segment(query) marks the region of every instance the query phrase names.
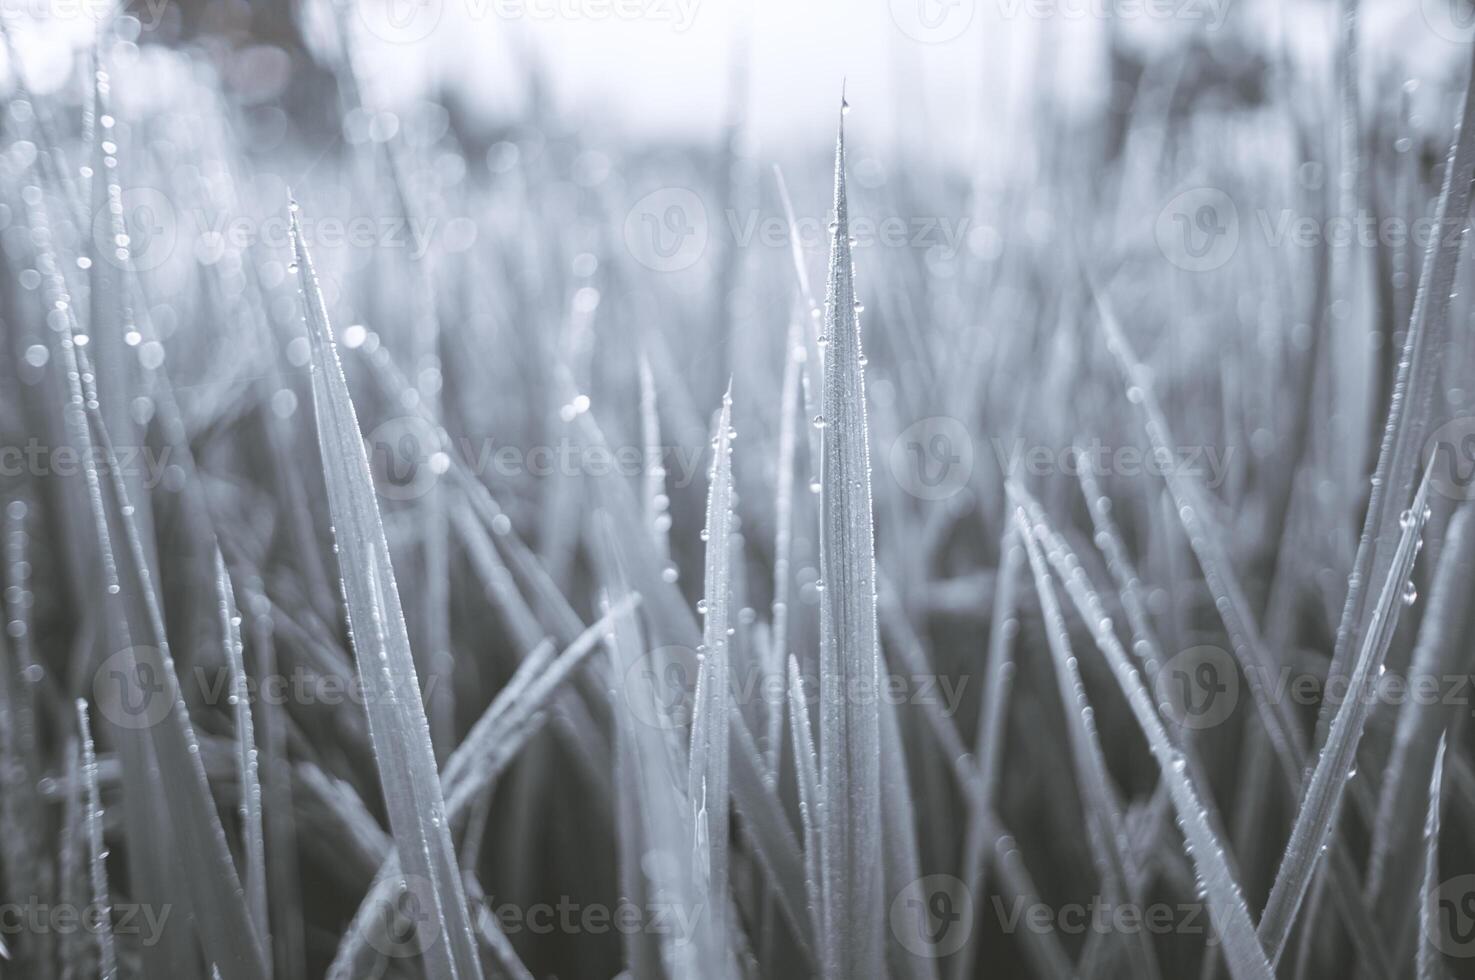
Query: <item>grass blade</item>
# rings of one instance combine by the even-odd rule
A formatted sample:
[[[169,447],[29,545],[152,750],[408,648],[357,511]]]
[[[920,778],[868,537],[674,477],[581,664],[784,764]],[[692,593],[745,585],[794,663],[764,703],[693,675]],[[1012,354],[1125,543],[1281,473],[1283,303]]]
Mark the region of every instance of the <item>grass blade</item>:
[[[1369,621],[1369,630],[1353,670],[1347,696],[1337,711],[1327,739],[1307,787],[1259,926],[1259,934],[1272,964],[1279,958],[1322,853],[1334,832],[1372,701],[1364,692],[1380,672],[1403,605],[1412,601],[1410,576],[1421,542],[1421,532],[1428,517],[1429,469],[1411,505],[1400,520],[1402,531],[1391,567]]]
[[[99,910],[97,917],[97,942],[99,962],[98,975],[101,980],[112,980],[117,974],[117,964],[111,928],[111,910],[105,860],[106,850],[103,838],[103,811],[99,796],[97,775],[98,765],[85,700],[79,699],[76,704],[82,751],[82,777],[85,783],[86,805],[85,827],[87,835],[89,859],[89,873],[93,902]]]
[[[445,809],[427,722],[366,453],[313,267],[299,231],[296,203],[290,203],[294,260],[302,293],[313,364],[312,383],[320,449],[338,551],[341,582],[360,679],[364,686],[369,729],[384,797],[407,888],[426,909],[429,933],[418,936],[429,971],[448,980],[480,980],[481,972],[461,879],[445,816]]]
[[[215,570],[225,651],[230,672],[231,692],[229,700],[233,708],[238,759],[238,780],[244,852],[244,883],[247,906],[260,933],[270,947],[261,787],[257,763],[258,754],[251,711],[249,688],[244,662],[240,629],[241,619],[223,557],[217,548],[215,555]]]
[[[1186,758],[1164,724],[1140,672],[1111,630],[1099,600],[1088,586],[1080,563],[1049,525],[1040,507],[1021,487],[1011,482],[1008,489],[1025,510],[1029,531],[1048,552],[1052,565],[1069,570],[1060,577],[1080,610],[1125,697],[1167,784],[1213,924],[1222,941],[1225,959],[1234,980],[1271,980],[1275,974],[1257,937],[1243,894],[1215,828],[1219,825],[1210,800],[1192,783]]]
[[[1420,907],[1420,940],[1417,961],[1417,975],[1420,980],[1440,980],[1445,976],[1442,954],[1434,941],[1440,927],[1439,888],[1439,847],[1442,782],[1447,735],[1441,735],[1435,755],[1429,783],[1427,811],[1424,833],[1425,837],[1425,852],[1423,864],[1423,889]]]
[[[880,676],[869,442],[859,320],[854,290],[846,195],[843,117],[836,144],[834,210],[825,328],[828,344],[824,389],[821,448],[820,649],[821,868],[824,881],[822,971],[826,978],[857,980],[881,975],[880,939],[884,923],[879,872],[874,856],[881,845],[880,752],[879,712],[875,699],[854,697],[856,690],[876,691]]]

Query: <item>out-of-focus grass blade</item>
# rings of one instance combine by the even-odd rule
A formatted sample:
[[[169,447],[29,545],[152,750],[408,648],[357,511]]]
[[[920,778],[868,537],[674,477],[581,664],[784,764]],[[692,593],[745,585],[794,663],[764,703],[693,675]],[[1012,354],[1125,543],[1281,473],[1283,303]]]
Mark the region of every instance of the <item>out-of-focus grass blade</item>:
[[[125,702],[150,704],[153,697],[168,698],[166,714],[146,729],[155,765],[167,778],[164,793],[171,829],[182,855],[180,876],[187,885],[205,954],[225,980],[256,978],[266,975],[264,949],[245,903],[242,889],[199,755],[197,739],[182,694],[168,642],[162,609],[152,581],[118,459],[98,411],[90,411],[96,445],[101,449],[107,475],[104,505],[111,540],[123,539],[127,550],[112,566],[116,578],[109,591],[116,598],[117,634],[133,638],[147,634],[153,645],[131,643],[124,651],[120,683],[102,686],[109,701],[101,705],[115,720],[127,714]]]
[[[111,910],[105,860],[107,854],[103,838],[103,811],[99,795],[97,775],[98,766],[85,700],[79,699],[76,704],[82,751],[82,777],[85,783],[86,809],[85,823],[89,857],[89,875],[92,892],[91,900],[99,911],[96,920],[100,980],[112,980],[117,974],[117,964],[111,927]]]
[[[1071,569],[1060,577],[1080,608],[1099,649],[1107,659],[1169,787],[1210,916],[1222,943],[1226,962],[1235,980],[1272,980],[1274,972],[1258,939],[1243,895],[1215,829],[1218,824],[1208,800],[1190,778],[1186,758],[1159,716],[1157,707],[1138,669],[1109,627],[1100,603],[1088,586],[1083,569],[1049,525],[1040,506],[1022,488],[1011,482],[1009,492],[1023,506],[1031,534],[1052,554],[1052,565]]]
[[[695,822],[694,864],[711,931],[709,953],[726,961],[728,944],[726,924],[728,884],[730,715],[728,709],[730,682],[728,627],[731,583],[732,474],[731,469],[731,393],[729,384],[716,424],[705,528],[702,535],[706,542],[704,596],[698,607],[704,618],[702,653],[692,718],[687,787],[688,803]],[[708,961],[706,969],[720,971],[720,963]]]
[[[1346,697],[1335,716],[1325,745],[1307,787],[1259,926],[1259,936],[1273,965],[1279,958],[1326,843],[1334,833],[1357,750],[1373,699],[1366,695],[1367,684],[1375,681],[1391,643],[1402,607],[1413,600],[1410,577],[1421,542],[1421,533],[1428,516],[1429,468],[1410,508],[1400,518],[1401,533],[1393,561],[1371,616]]]
[[[301,238],[295,201],[290,204],[294,261],[304,299],[305,318],[313,360],[312,385],[322,463],[338,553],[340,575],[381,785],[407,888],[430,918],[418,924],[432,933],[423,939],[425,964],[434,976],[455,980],[482,977],[459,869],[450,837],[429,731],[364,445],[312,264]]]
[[[1017,581],[1025,550],[1014,522],[1005,522],[992,607],[986,667],[986,682],[973,751],[980,760],[976,799],[971,800],[964,849],[963,878],[968,894],[981,897],[984,892],[989,822],[998,785],[1006,730],[1007,710],[1014,675],[1013,640],[1018,630],[1017,607]],[[954,960],[953,980],[966,980],[972,973],[976,944],[966,942]]]
[[[244,883],[247,906],[261,936],[266,938],[270,949],[261,788],[258,773],[258,755],[250,704],[250,688],[245,670],[240,630],[241,619],[223,557],[217,547],[215,554],[215,570],[225,651],[230,672],[231,692],[229,700],[233,709],[238,760],[238,780],[244,856]]]
[[[884,921],[878,850],[882,846],[881,829],[879,711],[874,697],[857,697],[855,691],[876,691],[880,676],[869,442],[859,319],[854,289],[846,194],[843,117],[836,142],[834,210],[825,328],[828,350],[825,360],[824,416],[813,421],[821,428],[820,651],[821,867],[824,883],[821,969],[827,980],[879,977],[885,968],[880,944]]]
[[[1417,975],[1420,980],[1441,980],[1445,975],[1442,953],[1434,941],[1441,927],[1439,901],[1439,843],[1441,816],[1442,780],[1447,734],[1440,737],[1434,759],[1429,783],[1426,820],[1424,825],[1425,847],[1423,866],[1423,890],[1420,906],[1420,938],[1417,962]]]
[[[823,881],[819,867],[819,849],[817,833],[819,793],[818,758],[812,732],[798,659],[791,655],[788,661],[787,700],[795,761],[796,782],[803,836],[806,888],[810,916],[814,921],[815,936],[822,934],[818,914],[822,904]]]
[[[669,539],[670,517],[665,483],[666,474],[664,466],[656,386],[648,359],[642,351],[639,362],[640,423],[644,452],[644,500],[647,528],[652,536],[659,555],[669,559],[670,550]]]

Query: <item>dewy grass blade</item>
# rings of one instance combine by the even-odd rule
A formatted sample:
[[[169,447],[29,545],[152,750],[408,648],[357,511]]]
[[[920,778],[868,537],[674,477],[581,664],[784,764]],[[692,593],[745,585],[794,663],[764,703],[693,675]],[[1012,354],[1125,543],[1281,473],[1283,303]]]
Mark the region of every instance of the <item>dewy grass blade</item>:
[[[817,936],[822,934],[818,913],[822,905],[823,880],[820,873],[817,830],[819,797],[818,759],[810,723],[802,676],[797,659],[791,655],[788,661],[788,673],[786,690],[795,763],[795,775],[803,838],[806,892],[809,898],[809,913]]]
[[[875,860],[881,841],[879,712],[875,697],[856,694],[878,690],[880,670],[869,443],[858,307],[855,297],[847,209],[843,115],[836,144],[834,210],[825,322],[824,415],[813,420],[821,428],[820,647],[821,868],[824,881],[822,970],[827,980],[877,978],[885,970],[880,943],[884,922],[879,868]]]
[[[146,704],[158,696],[167,710],[146,732],[153,763],[167,779],[164,796],[172,830],[183,858],[181,862],[205,953],[225,980],[265,977],[264,947],[251,919],[199,752],[199,744],[188,713],[169,646],[163,612],[145,559],[145,550],[121,474],[122,468],[99,413],[94,408],[89,414],[108,477],[104,499],[107,523],[117,531],[109,537],[125,541],[126,550],[114,564],[116,579],[109,591],[116,601],[121,632],[135,640],[122,654],[122,683],[100,685],[108,698],[99,704],[115,721],[127,714],[123,699],[142,696]],[[153,645],[136,642],[140,634],[148,636]],[[158,687],[147,687],[151,677]]]
[[[117,964],[111,927],[111,909],[105,859],[106,853],[103,837],[103,812],[98,789],[98,765],[85,700],[79,699],[76,704],[82,751],[82,777],[85,783],[86,829],[89,858],[89,876],[92,893],[91,900],[101,913],[97,917],[98,928],[96,932],[99,962],[98,980],[112,980],[117,974]]]
[[[716,424],[705,528],[702,535],[706,542],[704,595],[697,609],[704,616],[703,640],[691,729],[687,791],[689,805],[695,821],[695,860],[711,931],[710,952],[720,960],[707,962],[706,968],[719,971],[727,959],[728,941],[726,924],[728,884],[730,715],[729,620],[731,581],[732,476],[731,467],[731,392],[729,384]]]
[[[1398,539],[1396,529],[1399,511],[1418,477],[1417,462],[1424,447],[1425,429],[1430,421],[1440,365],[1450,332],[1449,313],[1454,296],[1456,274],[1468,233],[1475,166],[1475,56],[1473,52],[1459,119],[1445,163],[1443,188],[1437,201],[1410,320],[1391,398],[1361,536],[1355,557],[1329,677],[1340,678],[1346,674],[1348,657],[1374,625],[1366,608],[1368,584],[1383,579],[1397,557],[1387,551]],[[1330,704],[1324,701],[1318,723],[1318,735],[1323,733],[1330,717]]]
[[[1394,559],[1369,620],[1369,629],[1352,672],[1345,700],[1337,710],[1326,741],[1307,787],[1259,926],[1259,936],[1273,965],[1283,950],[1320,857],[1334,833],[1360,741],[1373,702],[1366,688],[1377,679],[1396,628],[1401,608],[1415,599],[1410,578],[1421,543],[1421,532],[1429,516],[1428,499],[1432,460],[1411,506],[1400,518],[1401,532]]]
[[[1191,780],[1185,756],[1158,714],[1158,708],[1137,667],[1116,637],[1095,594],[1091,591],[1080,563],[1051,528],[1038,504],[1018,484],[1009,484],[1010,494],[1025,508],[1030,532],[1050,554],[1051,565],[1070,571],[1061,573],[1062,582],[1081,612],[1126,699],[1166,782],[1215,929],[1222,942],[1225,959],[1234,980],[1272,980],[1274,973],[1256,934],[1243,894],[1216,830],[1220,823],[1210,809],[1211,802]]]
[[[1022,508],[1016,508],[1015,519],[1024,543],[1045,623],[1047,643],[1054,665],[1076,779],[1087,826],[1089,842],[1107,901],[1121,907],[1130,901],[1129,880],[1133,877],[1131,856],[1126,850],[1128,840],[1118,792],[1111,781],[1095,725],[1095,711],[1090,704],[1046,562],[1029,530],[1028,517]],[[1143,979],[1160,976],[1149,934],[1137,929],[1134,935],[1125,937],[1133,975]]]
[[[1446,733],[1440,738],[1433,762],[1428,790],[1427,811],[1424,829],[1425,847],[1423,866],[1423,888],[1420,905],[1420,937],[1416,967],[1418,980],[1441,980],[1445,975],[1442,953],[1435,941],[1441,927],[1439,900],[1439,843],[1441,816],[1442,779],[1447,738]]]
[[[1420,696],[1408,698],[1399,708],[1390,754],[1379,793],[1379,802],[1367,872],[1367,895],[1384,922],[1406,921],[1411,915],[1417,884],[1416,848],[1419,806],[1423,796],[1415,776],[1429,766],[1440,732],[1455,721],[1460,706],[1443,697]],[[1469,676],[1474,665],[1475,653],[1468,641],[1472,612],[1469,598],[1475,585],[1475,502],[1465,501],[1460,504],[1446,529],[1420,630],[1406,677],[1413,691],[1446,678]]]
[[[229,699],[233,710],[238,761],[238,781],[244,857],[243,881],[248,908],[261,935],[269,941],[269,927],[261,787],[257,762],[258,756],[250,703],[250,688],[245,670],[240,629],[241,620],[223,557],[217,547],[215,554],[215,571],[224,646],[230,672],[231,692]]]
[[[305,318],[312,355],[312,388],[326,488],[338,552],[340,576],[382,790],[403,873],[404,899],[418,902],[430,919],[418,925],[431,931],[417,940],[431,974],[450,980],[479,980],[482,975],[455,853],[450,837],[428,726],[364,445],[312,264],[300,234],[295,200],[290,205],[294,262],[304,300]]]

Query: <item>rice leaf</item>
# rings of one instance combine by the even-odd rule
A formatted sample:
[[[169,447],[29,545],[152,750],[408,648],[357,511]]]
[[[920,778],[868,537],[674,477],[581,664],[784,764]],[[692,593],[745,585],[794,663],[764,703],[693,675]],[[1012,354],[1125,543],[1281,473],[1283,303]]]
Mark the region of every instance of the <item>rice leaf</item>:
[[[1373,700],[1364,692],[1380,673],[1403,606],[1413,601],[1411,574],[1421,543],[1421,532],[1429,516],[1428,500],[1430,465],[1410,508],[1400,517],[1401,534],[1393,562],[1369,621],[1369,628],[1353,670],[1347,695],[1335,714],[1330,732],[1306,789],[1259,927],[1259,936],[1273,965],[1279,958],[1319,860],[1335,830],[1347,786],[1356,763],[1356,752]]]
[[[1219,825],[1210,800],[1193,782],[1185,756],[1164,724],[1139,669],[1118,642],[1098,599],[1088,586],[1079,561],[1049,525],[1040,506],[1018,484],[1011,482],[1008,491],[1024,509],[1029,532],[1046,549],[1053,565],[1070,571],[1061,574],[1061,580],[1079,608],[1125,697],[1169,788],[1175,809],[1212,922],[1221,941],[1228,969],[1235,980],[1270,980],[1275,974],[1257,937],[1243,894],[1215,828]]]
[[[1348,661],[1375,625],[1367,591],[1371,584],[1384,581],[1397,559],[1399,512],[1418,480],[1418,457],[1424,449],[1425,431],[1430,423],[1441,362],[1450,334],[1449,314],[1455,290],[1455,278],[1468,234],[1475,165],[1475,57],[1473,53],[1465,91],[1444,169],[1442,190],[1437,200],[1410,321],[1404,341],[1366,511],[1337,636],[1329,679],[1340,679],[1348,674]],[[1325,734],[1333,706],[1324,701],[1318,724],[1318,735]]]
[[[244,662],[240,630],[241,619],[223,557],[217,547],[215,554],[215,570],[222,630],[231,683],[230,702],[233,708],[238,759],[238,784],[240,795],[240,814],[244,847],[244,882],[247,906],[260,933],[270,945],[261,786],[258,774],[258,754],[251,711],[249,688]]]
[[[1088,832],[1087,837],[1108,903],[1125,906],[1130,900],[1128,882],[1133,876],[1131,856],[1123,852],[1128,842],[1119,794],[1112,783],[1095,725],[1094,715],[1076,659],[1070,647],[1068,632],[1043,555],[1030,533],[1028,518],[1022,508],[1016,508],[1015,520],[1021,534],[1046,625],[1047,644],[1054,663],[1074,769]],[[1125,939],[1134,977],[1158,977],[1159,971],[1147,932],[1135,929]]]
[[[364,446],[313,267],[300,234],[297,205],[290,203],[294,263],[302,292],[313,365],[312,383],[320,449],[339,558],[340,576],[382,790],[407,884],[429,917],[418,924],[430,932],[418,938],[429,971],[448,980],[482,977],[464,892],[446,821],[444,803],[408,637]]]
[[[704,596],[698,607],[704,618],[703,639],[691,728],[687,791],[688,803],[695,820],[694,860],[699,882],[698,894],[704,896],[711,930],[709,953],[726,961],[728,945],[726,918],[728,886],[730,716],[728,706],[730,685],[729,648],[729,612],[731,585],[732,474],[731,469],[731,388],[730,383],[717,420],[704,537],[706,541]],[[718,969],[718,963],[708,960],[706,969]]]
[[[1417,961],[1417,975],[1420,980],[1441,980],[1445,975],[1442,953],[1434,941],[1440,927],[1439,888],[1439,842],[1441,817],[1442,781],[1447,738],[1446,733],[1440,738],[1434,758],[1429,784],[1427,810],[1424,832],[1425,840],[1422,895],[1420,906],[1420,940]]]
[[[1430,766],[1439,733],[1455,721],[1459,706],[1443,698],[1410,697],[1400,706],[1382,782],[1366,878],[1366,893],[1384,922],[1401,923],[1411,918],[1416,884],[1417,807],[1423,793],[1410,792],[1412,776]],[[1446,529],[1420,630],[1407,673],[1408,683],[1416,690],[1427,681],[1469,674],[1474,666],[1468,638],[1472,612],[1469,598],[1475,585],[1475,503],[1460,503]],[[1402,931],[1394,927],[1389,934],[1398,935]]]
[[[85,783],[86,805],[85,825],[88,844],[90,881],[92,892],[91,900],[98,910],[96,935],[99,961],[98,972],[99,980],[113,980],[118,971],[111,926],[111,909],[105,860],[107,853],[103,837],[103,811],[99,795],[97,774],[98,766],[85,700],[78,699],[76,705],[82,752],[82,777]]]
[[[812,732],[798,660],[792,654],[789,658],[786,691],[795,764],[797,791],[803,836],[806,892],[809,896],[808,911],[814,923],[814,935],[823,935],[818,916],[823,905],[822,890],[824,882],[819,868],[818,819],[819,793],[818,758]]]
[[[843,118],[836,141],[834,212],[824,331],[829,345],[825,359],[824,416],[814,420],[821,427],[820,648],[821,871],[824,880],[820,968],[827,980],[879,977],[884,969],[879,945],[884,923],[880,874],[874,857],[882,844],[881,829],[879,712],[875,697],[856,697],[856,691],[877,691],[880,669],[869,443],[859,321],[854,290],[846,194]]]

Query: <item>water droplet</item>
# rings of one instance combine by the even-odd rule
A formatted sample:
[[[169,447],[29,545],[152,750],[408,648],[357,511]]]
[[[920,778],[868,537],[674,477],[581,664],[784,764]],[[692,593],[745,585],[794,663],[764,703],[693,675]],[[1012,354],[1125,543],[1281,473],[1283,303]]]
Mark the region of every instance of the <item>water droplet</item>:
[[[1418,595],[1416,587],[1411,580],[1406,583],[1401,597],[1404,604],[1410,606],[1414,604],[1417,600]]]
[[[812,421],[813,426],[818,429],[823,429],[827,423],[823,415],[816,415]]]

